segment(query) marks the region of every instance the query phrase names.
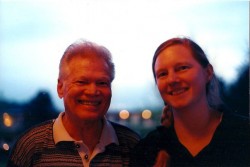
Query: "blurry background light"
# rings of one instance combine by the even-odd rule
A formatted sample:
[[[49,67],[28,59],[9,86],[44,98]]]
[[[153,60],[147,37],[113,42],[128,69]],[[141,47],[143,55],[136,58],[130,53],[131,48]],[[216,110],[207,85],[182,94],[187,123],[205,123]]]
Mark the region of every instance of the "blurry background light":
[[[3,144],[3,149],[6,151],[10,150],[9,149],[9,145],[6,143]]]
[[[142,113],[142,118],[145,119],[150,119],[152,115],[152,112],[149,110],[144,110]]]
[[[13,119],[8,113],[4,113],[3,116],[3,122],[6,127],[11,127],[13,124]]]
[[[128,119],[129,117],[129,112],[126,110],[121,110],[119,114],[119,117],[122,119]]]

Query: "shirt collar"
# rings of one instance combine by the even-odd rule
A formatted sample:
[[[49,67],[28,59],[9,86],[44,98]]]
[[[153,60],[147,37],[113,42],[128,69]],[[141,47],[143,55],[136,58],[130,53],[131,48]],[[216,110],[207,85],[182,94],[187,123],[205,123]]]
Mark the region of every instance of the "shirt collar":
[[[103,123],[103,128],[102,133],[101,135],[99,144],[104,147],[112,143],[119,145],[119,142],[115,131],[113,127],[109,121],[104,116]],[[76,141],[76,140],[72,138],[66,130],[62,122],[62,117],[64,114],[64,112],[61,112],[58,117],[55,121],[54,125],[53,126],[53,135],[55,144],[56,144],[61,141]]]

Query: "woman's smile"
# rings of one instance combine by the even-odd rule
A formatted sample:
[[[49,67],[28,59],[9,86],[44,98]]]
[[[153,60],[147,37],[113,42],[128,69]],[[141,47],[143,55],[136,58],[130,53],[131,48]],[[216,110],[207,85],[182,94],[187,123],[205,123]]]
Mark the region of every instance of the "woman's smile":
[[[187,88],[176,88],[178,89],[174,89],[168,92],[168,94],[172,96],[176,96],[184,93],[189,89]]]

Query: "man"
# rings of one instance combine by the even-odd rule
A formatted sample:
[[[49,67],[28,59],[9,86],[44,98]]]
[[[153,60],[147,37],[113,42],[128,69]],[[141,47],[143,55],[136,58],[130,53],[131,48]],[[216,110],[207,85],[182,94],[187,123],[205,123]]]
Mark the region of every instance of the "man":
[[[57,119],[45,122],[33,128],[22,135],[15,145],[9,159],[8,166],[90,166],[128,166],[129,162],[129,152],[138,143],[139,136],[128,128],[106,120],[105,115],[109,107],[112,95],[111,86],[115,74],[114,66],[110,52],[104,47],[90,42],[82,41],[78,41],[69,46],[64,53],[60,62],[58,83],[57,88],[58,96],[63,99],[65,112],[60,113]]]

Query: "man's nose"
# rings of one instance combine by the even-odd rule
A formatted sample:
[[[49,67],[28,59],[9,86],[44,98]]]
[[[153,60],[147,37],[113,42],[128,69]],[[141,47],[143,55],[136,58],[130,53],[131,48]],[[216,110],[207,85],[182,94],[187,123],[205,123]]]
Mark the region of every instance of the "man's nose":
[[[86,87],[85,92],[86,94],[91,95],[98,95],[100,92],[97,85],[93,83],[91,84],[90,84]]]

